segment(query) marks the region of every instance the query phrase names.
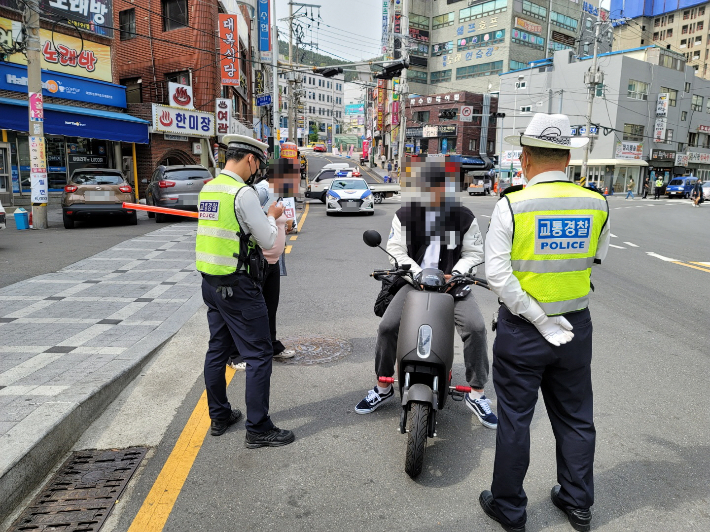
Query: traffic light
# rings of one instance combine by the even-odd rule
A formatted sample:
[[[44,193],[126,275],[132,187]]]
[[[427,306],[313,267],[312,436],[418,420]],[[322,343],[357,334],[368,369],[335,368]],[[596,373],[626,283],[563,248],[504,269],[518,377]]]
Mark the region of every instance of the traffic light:
[[[445,110],[440,110],[439,113],[438,117],[441,119],[452,119],[456,118],[457,113],[457,109],[443,109]]]
[[[494,112],[496,113],[491,113],[490,116],[493,119],[501,118],[501,119],[505,118],[506,114],[504,113],[500,113]]]
[[[319,74],[326,78],[330,78],[342,73],[343,73],[343,67],[324,67],[322,68],[314,68],[313,71],[314,73]]]
[[[377,79],[390,80],[396,77],[400,76],[403,69],[407,69],[409,65],[408,61],[398,61],[382,68],[384,69],[379,73],[372,76]]]

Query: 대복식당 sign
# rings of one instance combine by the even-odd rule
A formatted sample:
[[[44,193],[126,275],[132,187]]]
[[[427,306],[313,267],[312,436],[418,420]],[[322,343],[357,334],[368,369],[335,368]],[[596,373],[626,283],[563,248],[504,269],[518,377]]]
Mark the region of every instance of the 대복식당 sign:
[[[213,136],[215,128],[215,119],[212,113],[183,109],[156,104],[152,104],[152,127],[154,132],[177,134],[183,135],[205,137]]]
[[[272,60],[271,47],[271,33],[270,10],[270,0],[258,0],[258,36],[260,59],[263,62],[269,62]]]
[[[666,117],[668,108],[669,98],[669,93],[659,93],[657,100],[656,117]]]
[[[71,100],[126,108],[126,90],[124,86],[95,81],[64,74],[42,70],[43,96],[53,96]],[[28,80],[27,75],[27,70],[25,66],[6,63],[0,63],[0,89],[9,91],[27,93]]]
[[[43,69],[110,82],[112,81],[111,57],[110,47],[56,32],[52,35],[52,30],[40,29],[40,51],[42,55],[41,65]],[[0,43],[9,47],[13,47],[13,42],[19,39],[22,29],[22,23],[0,17]],[[28,59],[21,53],[15,53],[6,57],[7,62],[26,65]]]
[[[228,14],[219,14],[220,63],[220,77],[222,85],[240,86],[240,79],[237,26],[237,16]]]
[[[39,11],[41,19],[58,23],[64,25],[73,25],[83,31],[113,38],[112,0],[39,0]],[[0,0],[0,7],[4,7],[21,12],[25,10],[25,3],[21,0]]]
[[[524,30],[534,33],[540,34],[542,31],[542,25],[534,23],[527,20],[519,17],[515,17],[515,26]]]
[[[589,247],[593,217],[589,215],[580,216],[572,215],[535,215],[535,254],[565,254],[586,253]]]
[[[615,155],[617,159],[641,159],[643,152],[643,142],[638,142],[618,141],[616,147],[616,151]]]
[[[215,111],[216,135],[225,135],[230,132],[231,114],[232,109],[231,100],[223,98],[217,98],[215,106]]]

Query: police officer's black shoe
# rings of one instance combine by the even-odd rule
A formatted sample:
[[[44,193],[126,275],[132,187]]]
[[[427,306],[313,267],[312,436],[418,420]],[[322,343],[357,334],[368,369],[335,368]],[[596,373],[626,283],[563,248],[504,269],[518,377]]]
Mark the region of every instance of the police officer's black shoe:
[[[211,436],[219,436],[225,433],[229,427],[237,422],[241,418],[242,414],[239,409],[233,409],[230,416],[227,420],[212,420],[211,425]]]
[[[293,432],[289,430],[282,430],[274,426],[271,430],[261,433],[253,432],[247,430],[245,440],[245,446],[250,449],[262,447],[276,447],[288,445],[295,440],[295,436]]]
[[[561,510],[567,515],[569,522],[574,529],[579,532],[588,532],[591,528],[591,522],[592,516],[589,508],[579,508],[567,506],[561,501],[559,499],[560,485],[555,485],[551,491],[551,500],[556,507]]]
[[[485,490],[479,495],[479,502],[483,510],[488,517],[500,523],[503,528],[506,532],[525,532],[525,525],[519,526],[514,526],[502,523],[496,512],[496,504],[493,498],[491,491]]]

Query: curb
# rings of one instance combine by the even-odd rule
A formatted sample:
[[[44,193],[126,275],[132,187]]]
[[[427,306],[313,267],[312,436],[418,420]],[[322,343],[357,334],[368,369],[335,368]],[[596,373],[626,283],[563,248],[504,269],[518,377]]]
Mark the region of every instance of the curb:
[[[145,365],[180,329],[197,311],[203,303],[202,296],[199,291],[195,294],[147,337],[134,346],[134,350],[122,371],[70,407],[62,418],[42,435],[33,446],[15,460],[0,477],[0,523],[15,511],[16,507],[30,494],[60,460],[69,452],[88,426],[100,416],[107,406],[111,404],[131,381],[136,378]]]

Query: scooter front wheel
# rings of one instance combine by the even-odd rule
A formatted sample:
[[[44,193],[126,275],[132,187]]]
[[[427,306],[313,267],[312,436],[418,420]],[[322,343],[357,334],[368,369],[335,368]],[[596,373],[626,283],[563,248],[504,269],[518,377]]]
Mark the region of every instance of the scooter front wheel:
[[[429,418],[431,405],[427,403],[412,402],[410,406],[409,427],[405,465],[405,472],[412,478],[417,477],[422,471],[429,425]]]

